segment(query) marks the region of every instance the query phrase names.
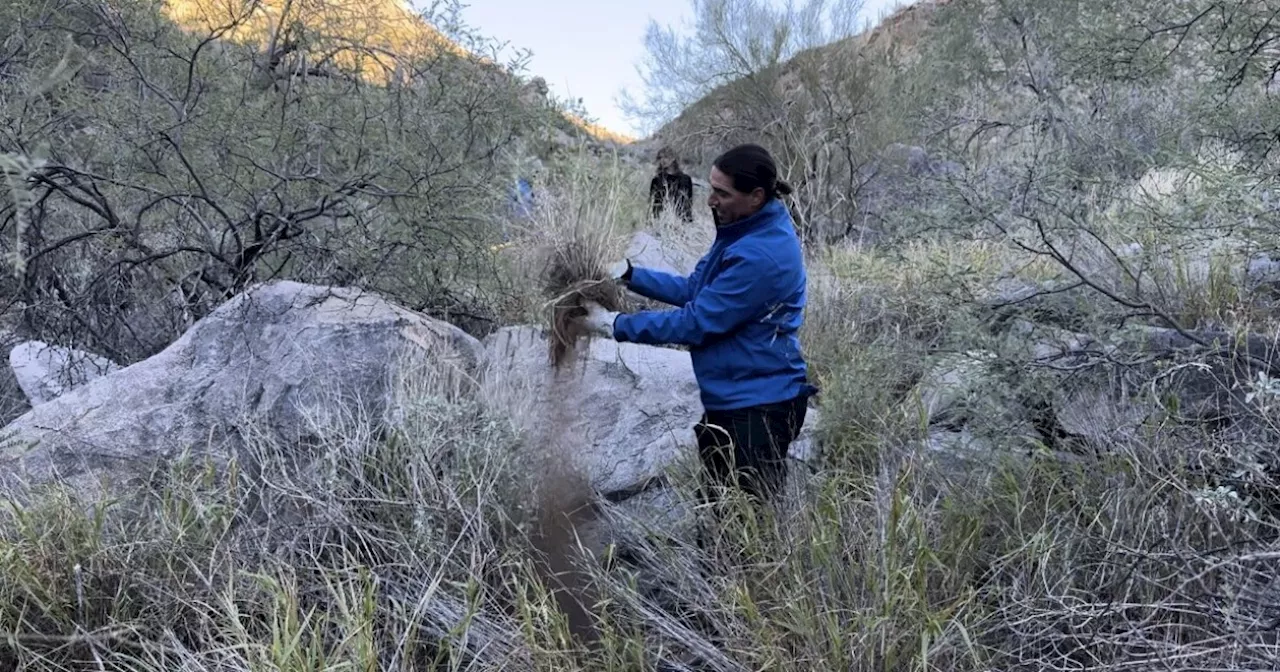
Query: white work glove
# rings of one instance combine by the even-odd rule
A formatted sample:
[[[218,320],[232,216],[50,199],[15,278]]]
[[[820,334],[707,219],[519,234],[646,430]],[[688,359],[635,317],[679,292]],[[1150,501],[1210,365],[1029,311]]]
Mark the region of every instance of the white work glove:
[[[607,310],[595,302],[586,302],[585,306],[588,312],[585,318],[585,324],[590,332],[612,339],[614,334],[613,329],[614,320],[620,313]]]
[[[632,268],[629,258],[615,263],[608,269],[610,277],[615,283],[624,284]]]

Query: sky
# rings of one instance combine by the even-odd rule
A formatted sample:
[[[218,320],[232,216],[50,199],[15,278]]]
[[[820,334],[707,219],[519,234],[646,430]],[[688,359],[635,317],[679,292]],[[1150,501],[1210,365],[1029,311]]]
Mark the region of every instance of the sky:
[[[589,116],[610,130],[637,136],[637,130],[618,108],[616,98],[619,90],[624,87],[638,93],[641,80],[636,68],[644,56],[643,38],[650,17],[662,24],[680,25],[692,21],[691,0],[462,0],[468,5],[461,13],[462,20],[482,34],[531,53],[526,74],[543,77],[554,95],[569,100],[581,98]],[[890,8],[909,3],[900,0],[864,0],[862,20],[878,21]]]

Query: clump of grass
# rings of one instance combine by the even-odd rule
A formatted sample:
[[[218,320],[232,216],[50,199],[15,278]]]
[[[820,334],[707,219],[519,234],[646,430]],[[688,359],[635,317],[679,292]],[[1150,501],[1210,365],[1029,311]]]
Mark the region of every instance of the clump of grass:
[[[564,174],[540,194],[524,236],[516,244],[525,250],[521,274],[529,285],[540,290],[543,298],[542,311],[551,331],[549,358],[557,369],[570,359],[578,342],[585,336],[586,302],[595,302],[610,310],[623,310],[624,294],[608,275],[608,265],[622,258],[627,234],[634,228],[643,205],[643,188],[617,159],[594,159],[580,157],[564,166]]]
[[[579,340],[587,335],[584,319],[587,314],[587,302],[594,302],[613,312],[623,308],[623,297],[619,287],[609,276],[605,268],[604,247],[597,238],[579,235],[554,244],[543,290],[552,298],[548,301],[549,321],[551,325],[550,356],[553,366],[559,368],[571,357]]]

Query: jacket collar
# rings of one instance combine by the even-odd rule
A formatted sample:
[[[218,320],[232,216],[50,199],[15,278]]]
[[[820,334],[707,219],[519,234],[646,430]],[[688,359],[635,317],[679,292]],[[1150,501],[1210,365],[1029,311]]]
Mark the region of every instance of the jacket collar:
[[[732,224],[716,227],[716,241],[731,241],[740,238],[746,234],[764,227],[781,216],[788,216],[789,212],[779,198],[772,198],[762,206],[760,210],[752,215]]]

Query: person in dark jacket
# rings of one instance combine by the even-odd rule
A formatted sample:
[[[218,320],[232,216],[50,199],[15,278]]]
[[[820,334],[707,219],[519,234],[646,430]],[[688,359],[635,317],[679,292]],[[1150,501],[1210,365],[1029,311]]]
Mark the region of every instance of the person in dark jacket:
[[[678,217],[685,222],[693,222],[692,209],[692,179],[680,169],[678,160],[669,148],[662,148],[657,157],[658,169],[650,184],[651,217],[655,219],[659,217],[666,204],[671,203]]]
[[[688,345],[705,413],[695,428],[704,471],[703,501],[714,501],[716,488],[736,485],[759,500],[770,499],[785,483],[787,451],[804,422],[808,398],[818,391],[808,382],[807,369],[798,338],[806,297],[806,272],[800,242],[787,208],[778,197],[789,193],[791,187],[778,179],[774,161],[766,149],[750,143],[729,150],[713,161],[708,202],[717,228],[715,242],[688,277],[632,266],[628,259],[615,264],[613,276],[634,293],[677,307],[671,310],[619,314],[590,303],[585,324],[595,332],[622,342]]]

